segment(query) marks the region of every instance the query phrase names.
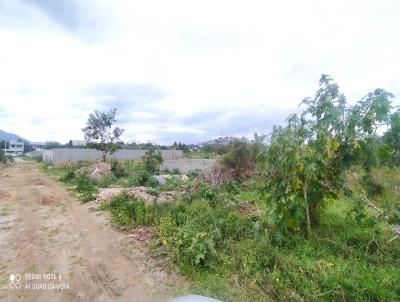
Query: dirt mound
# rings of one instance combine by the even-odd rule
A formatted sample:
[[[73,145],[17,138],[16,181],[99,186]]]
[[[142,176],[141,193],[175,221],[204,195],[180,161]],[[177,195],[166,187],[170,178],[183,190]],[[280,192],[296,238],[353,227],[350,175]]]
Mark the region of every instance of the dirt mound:
[[[93,179],[98,180],[104,177],[111,175],[111,166],[109,163],[105,162],[98,162],[89,167],[84,167],[80,169],[79,170],[80,173],[84,174]]]
[[[108,201],[114,197],[128,190],[125,188],[100,188],[96,200],[96,202],[100,202]]]
[[[177,192],[171,191],[166,192],[162,192],[157,196],[151,194],[147,192],[149,188],[143,187],[135,187],[131,188],[106,188],[100,189],[99,193],[97,197],[96,202],[105,202],[111,200],[115,196],[125,193],[129,194],[141,199],[147,203],[159,202],[161,203],[166,202],[170,202],[175,200],[181,195]]]
[[[180,197],[180,193],[179,192],[171,191],[164,191],[166,192],[161,192],[158,197],[157,202],[163,203],[164,202],[169,202],[175,200]]]
[[[39,203],[42,205],[52,205],[56,203],[56,197],[51,194],[41,194],[39,197]]]

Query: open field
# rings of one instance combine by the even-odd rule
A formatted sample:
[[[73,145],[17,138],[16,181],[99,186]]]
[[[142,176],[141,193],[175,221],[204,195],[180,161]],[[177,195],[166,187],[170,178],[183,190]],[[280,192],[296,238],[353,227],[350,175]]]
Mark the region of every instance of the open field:
[[[222,301],[355,301],[376,300],[396,301],[400,296],[399,288],[400,248],[398,240],[390,242],[393,235],[386,225],[378,220],[375,211],[368,209],[360,215],[356,207],[362,185],[362,170],[356,166],[349,172],[347,184],[353,193],[351,197],[343,195],[338,199],[329,201],[321,212],[321,223],[313,228],[308,238],[297,232],[291,232],[289,236],[281,235],[267,222],[273,214],[269,212],[262,194],[263,178],[254,176],[241,183],[230,181],[220,186],[211,186],[199,177],[192,176],[185,182],[172,179],[161,185],[139,176],[143,173],[140,163],[125,162],[114,172],[121,176],[110,175],[98,180],[89,180],[80,174],[88,163],[78,163],[62,168],[44,166],[47,172],[58,178],[85,202],[98,190],[126,192],[109,198],[101,198],[101,209],[111,214],[112,225],[124,232],[144,228],[152,230],[154,236],[147,248],[155,261],[161,262],[186,277],[189,292],[218,298]],[[382,167],[372,170],[375,186],[381,188],[381,193],[374,196],[374,201],[381,207],[397,209],[400,195],[399,186],[400,172],[387,167]],[[161,195],[172,190],[176,193],[170,202],[160,202]],[[138,180],[141,187],[134,187]]]

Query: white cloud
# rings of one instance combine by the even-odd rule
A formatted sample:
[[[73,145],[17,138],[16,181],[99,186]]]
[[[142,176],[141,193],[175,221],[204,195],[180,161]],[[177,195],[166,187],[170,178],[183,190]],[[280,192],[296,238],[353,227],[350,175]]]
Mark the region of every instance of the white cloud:
[[[336,79],[350,100],[357,100],[373,88],[381,87],[400,95],[400,59],[400,42],[397,37],[400,26],[400,4],[397,0],[367,1],[231,1],[115,1],[63,1],[62,9],[56,11],[43,0],[39,6],[33,1],[0,1],[0,108],[6,108],[7,115],[0,116],[0,128],[33,140],[55,139],[63,142],[83,137],[81,131],[89,112],[104,108],[105,96],[87,93],[92,87],[131,85],[161,92],[157,100],[129,91],[126,96],[129,102],[119,95],[108,95],[109,105],[127,103],[122,107],[126,139],[161,141],[187,139],[190,134],[199,139],[230,132],[229,115],[239,116],[244,111],[247,119],[252,111],[260,122],[259,112],[275,112],[274,116],[266,114],[266,118],[280,120],[291,109],[295,109],[302,98],[313,95],[320,75],[327,72]],[[263,127],[250,122],[239,133],[250,133]],[[198,115],[206,121],[197,127],[189,121]],[[221,112],[220,117],[215,114],[207,124],[207,112]],[[213,129],[215,119],[219,120],[218,127],[223,129]],[[176,139],[169,137],[174,132]]]

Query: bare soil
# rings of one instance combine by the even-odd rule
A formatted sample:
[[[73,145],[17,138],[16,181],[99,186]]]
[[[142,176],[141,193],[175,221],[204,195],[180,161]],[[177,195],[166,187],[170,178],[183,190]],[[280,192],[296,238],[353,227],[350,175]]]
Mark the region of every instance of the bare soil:
[[[152,235],[152,229],[140,229],[136,232],[125,233],[112,228],[109,224],[106,213],[95,211],[88,205],[83,205],[72,197],[57,182],[41,172],[35,163],[27,162],[18,162],[10,167],[0,167],[0,301],[165,301],[172,288],[182,281],[179,277],[170,275],[153,263],[147,252],[149,239]],[[27,273],[33,273],[40,280],[28,280],[33,277]],[[14,282],[9,281],[12,273],[15,278]],[[19,289],[15,288],[17,281],[21,284]],[[64,288],[54,289],[51,284]],[[46,276],[52,279],[43,280]],[[41,286],[46,288],[36,289]]]

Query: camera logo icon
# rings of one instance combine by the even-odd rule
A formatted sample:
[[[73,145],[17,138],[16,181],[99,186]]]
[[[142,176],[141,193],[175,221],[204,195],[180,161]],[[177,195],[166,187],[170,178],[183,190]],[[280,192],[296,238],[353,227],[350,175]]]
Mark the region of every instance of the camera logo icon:
[[[9,285],[10,289],[20,289],[21,287],[21,275],[17,274],[11,274],[9,277],[10,282]]]

